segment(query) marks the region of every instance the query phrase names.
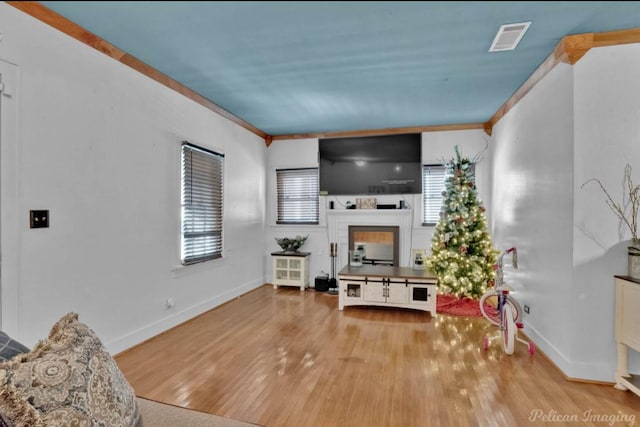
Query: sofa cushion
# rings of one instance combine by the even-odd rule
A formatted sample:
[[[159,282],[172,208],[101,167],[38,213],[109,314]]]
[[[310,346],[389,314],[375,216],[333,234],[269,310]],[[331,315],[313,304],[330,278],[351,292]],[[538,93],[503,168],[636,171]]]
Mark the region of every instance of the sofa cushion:
[[[0,361],[6,361],[12,359],[15,355],[28,352],[30,349],[19,342],[14,340],[4,332],[0,331]]]
[[[129,427],[140,425],[140,418],[138,404],[133,390],[95,333],[84,324],[79,322],[77,313],[69,313],[54,325],[47,339],[37,344],[33,350],[0,364],[0,412],[8,421],[9,425],[34,427],[69,426]]]

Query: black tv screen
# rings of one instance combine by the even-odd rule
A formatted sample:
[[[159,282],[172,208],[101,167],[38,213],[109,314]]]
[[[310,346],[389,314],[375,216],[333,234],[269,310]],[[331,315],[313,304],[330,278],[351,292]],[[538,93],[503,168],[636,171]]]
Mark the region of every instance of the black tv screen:
[[[421,133],[366,137],[323,139],[319,139],[319,163],[320,195],[326,195],[420,194],[422,190]]]

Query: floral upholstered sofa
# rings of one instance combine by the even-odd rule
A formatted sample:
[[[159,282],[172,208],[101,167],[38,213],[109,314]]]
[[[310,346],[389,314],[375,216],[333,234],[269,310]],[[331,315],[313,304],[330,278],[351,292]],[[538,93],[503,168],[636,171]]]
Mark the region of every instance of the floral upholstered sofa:
[[[78,314],[70,313],[60,319],[52,328],[47,338],[30,350],[4,333],[0,331],[0,427],[57,427],[76,426],[99,427],[206,427],[238,427],[255,425],[137,397],[115,362],[94,332],[78,320]]]

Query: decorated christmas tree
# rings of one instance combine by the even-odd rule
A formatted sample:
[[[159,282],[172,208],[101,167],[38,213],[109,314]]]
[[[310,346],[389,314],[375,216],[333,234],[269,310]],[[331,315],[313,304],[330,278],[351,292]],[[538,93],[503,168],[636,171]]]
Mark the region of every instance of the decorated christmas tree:
[[[436,226],[431,245],[431,255],[427,260],[427,266],[436,275],[441,292],[461,297],[479,298],[486,290],[488,284],[495,276],[493,268],[498,252],[493,247],[488,229],[485,210],[477,196],[474,175],[474,163],[469,159],[461,156],[457,145],[455,149],[456,158],[446,163],[445,184],[440,222]]]

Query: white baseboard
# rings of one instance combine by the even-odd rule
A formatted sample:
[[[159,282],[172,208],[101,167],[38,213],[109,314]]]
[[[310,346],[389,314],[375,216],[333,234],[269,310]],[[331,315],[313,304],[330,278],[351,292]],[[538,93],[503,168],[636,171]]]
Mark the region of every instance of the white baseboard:
[[[538,333],[536,329],[525,323],[524,332],[530,340],[534,342],[537,349],[544,353],[551,361],[568,379],[575,380],[602,382],[614,382],[615,360],[612,364],[600,363],[588,363],[570,360],[565,354],[560,351],[544,337]]]
[[[130,332],[105,344],[108,351],[112,354],[116,354],[132,347],[186,321],[263,285],[264,281],[260,280],[240,285],[222,294],[218,295],[175,313],[167,317],[154,322],[146,326]]]

